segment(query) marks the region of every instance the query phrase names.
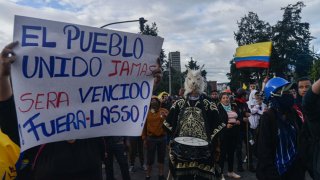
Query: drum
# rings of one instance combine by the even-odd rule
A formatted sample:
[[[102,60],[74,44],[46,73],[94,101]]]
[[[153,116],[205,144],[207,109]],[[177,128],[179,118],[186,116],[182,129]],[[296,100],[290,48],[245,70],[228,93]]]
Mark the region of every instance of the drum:
[[[194,137],[177,137],[170,143],[171,149],[171,153],[177,158],[183,161],[192,161],[204,159],[207,159],[211,157],[211,153],[208,142],[202,139]]]
[[[186,145],[191,146],[208,146],[208,142],[202,139],[194,137],[176,137],[174,140],[175,142]]]

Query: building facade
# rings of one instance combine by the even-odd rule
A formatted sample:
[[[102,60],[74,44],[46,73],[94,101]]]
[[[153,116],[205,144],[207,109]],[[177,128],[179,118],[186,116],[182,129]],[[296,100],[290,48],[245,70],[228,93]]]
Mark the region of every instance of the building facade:
[[[169,52],[168,58],[171,64],[172,69],[173,68],[177,71],[181,73],[181,67],[180,52],[178,51],[174,52]]]

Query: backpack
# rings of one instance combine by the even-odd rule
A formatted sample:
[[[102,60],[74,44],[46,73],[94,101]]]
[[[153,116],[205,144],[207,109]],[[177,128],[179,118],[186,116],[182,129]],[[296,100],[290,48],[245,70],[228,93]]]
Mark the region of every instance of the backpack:
[[[312,130],[311,126],[312,126],[311,122],[307,120],[307,122],[306,120],[302,126],[302,128],[299,137],[299,148],[300,156],[304,165],[314,179],[315,180],[320,180],[320,137],[315,134]]]

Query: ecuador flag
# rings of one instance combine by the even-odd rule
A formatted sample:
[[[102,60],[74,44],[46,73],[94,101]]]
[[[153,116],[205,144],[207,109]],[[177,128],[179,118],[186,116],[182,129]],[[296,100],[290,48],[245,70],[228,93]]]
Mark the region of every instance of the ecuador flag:
[[[238,47],[236,51],[236,54],[234,59],[236,64],[236,68],[246,68],[250,67],[257,68],[269,68],[269,63],[271,52],[272,46],[272,42],[260,42],[262,43],[257,43]]]

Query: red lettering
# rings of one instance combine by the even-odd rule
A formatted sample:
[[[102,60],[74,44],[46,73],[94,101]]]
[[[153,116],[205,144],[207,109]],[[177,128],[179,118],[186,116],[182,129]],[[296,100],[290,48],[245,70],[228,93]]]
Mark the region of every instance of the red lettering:
[[[32,96],[32,93],[26,93],[20,96],[20,101],[23,102],[27,101],[25,105],[26,105],[27,108],[25,109],[23,109],[19,107],[20,112],[27,112],[32,108],[34,101],[34,100],[30,98],[31,99],[27,99],[27,96],[28,98],[31,94]]]
[[[132,63],[132,67],[131,70],[130,75],[132,75],[133,71],[135,68],[136,67],[138,67],[139,68],[137,72],[137,76],[138,76],[141,68],[141,63],[138,64]]]
[[[35,109],[44,109],[43,105],[42,108],[40,105],[40,107],[38,106],[39,104],[42,105],[44,104],[42,102],[40,97],[45,95],[43,94],[37,94],[35,104]]]
[[[59,92],[58,97],[57,104],[56,102],[56,107],[59,108],[60,107],[60,103],[66,103],[67,106],[69,106],[69,98],[67,93],[63,92]]]
[[[141,71],[139,75],[141,76],[143,72],[144,74],[145,75],[146,75],[147,69],[147,64],[143,64],[142,70]]]
[[[67,93],[65,92],[49,92],[47,93],[40,93],[36,94],[30,93],[26,93],[20,96],[21,106],[22,107],[19,107],[20,112],[27,112],[34,108],[36,110],[45,109],[60,108],[63,103],[65,106],[69,106],[69,97]]]
[[[150,66],[149,67],[149,74],[147,74],[147,76],[151,76],[152,75],[152,71],[156,69],[157,66],[156,65],[152,65]]]
[[[121,63],[121,61],[119,60],[114,60],[110,61],[114,64],[115,63],[114,69],[115,71],[114,72],[109,74],[108,76],[110,77],[118,74],[118,70],[117,72],[118,69],[117,68],[119,63]]]
[[[57,96],[55,92],[48,92],[47,97],[47,106],[49,110],[49,107],[50,103],[53,107],[54,108],[56,108],[55,103],[56,100],[57,102]]]
[[[122,76],[122,73],[126,71],[127,73],[127,77],[129,74],[129,65],[127,61],[125,61],[122,63],[122,67],[120,72],[120,76]]]
[[[110,76],[108,77],[117,75],[120,76],[124,75],[129,76],[150,76],[152,75],[152,71],[156,68],[156,65],[150,65],[149,67],[147,63],[133,63],[126,61],[117,60],[113,60],[111,61],[114,66],[114,71],[107,76]],[[118,65],[119,63],[119,67]]]

